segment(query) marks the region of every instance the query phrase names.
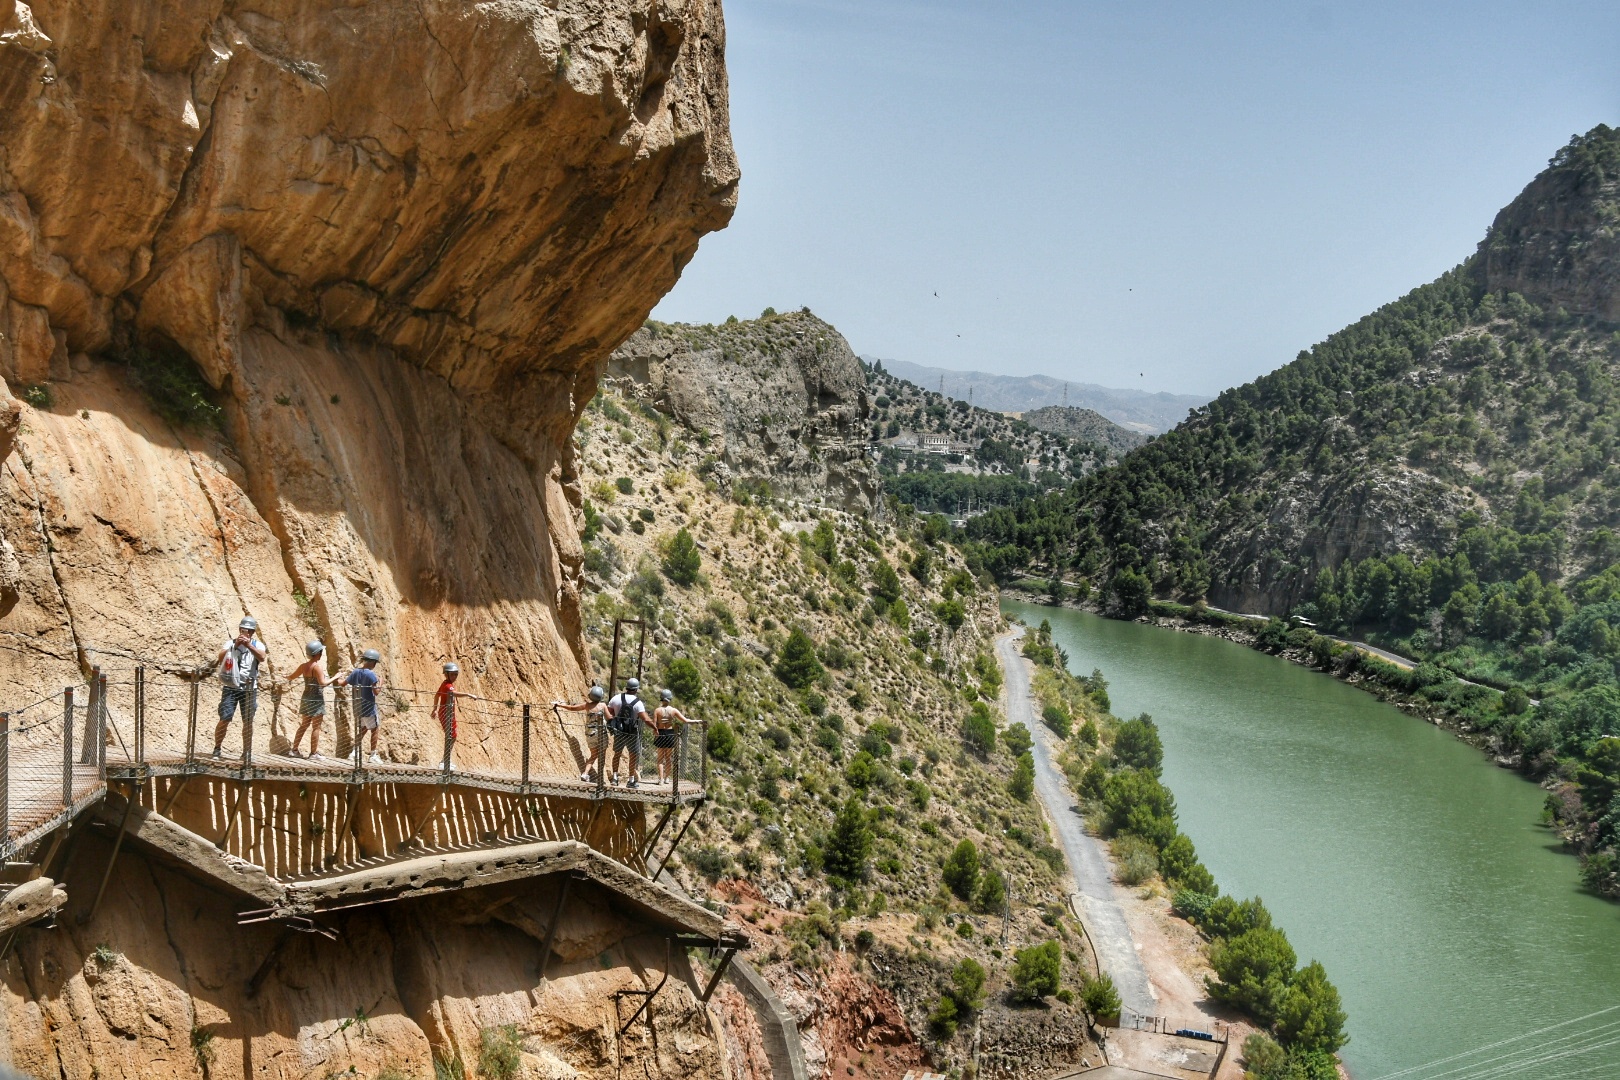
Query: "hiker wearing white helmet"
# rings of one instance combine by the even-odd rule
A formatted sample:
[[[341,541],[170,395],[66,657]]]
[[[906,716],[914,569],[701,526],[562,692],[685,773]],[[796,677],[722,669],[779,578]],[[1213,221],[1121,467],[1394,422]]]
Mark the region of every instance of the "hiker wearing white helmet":
[[[659,784],[670,783],[675,774],[674,752],[680,732],[689,721],[680,710],[672,704],[673,691],[665,687],[660,693],[661,705],[652,713],[652,724],[655,733],[654,744],[657,754]]]
[[[380,721],[375,691],[381,680],[375,669],[381,658],[379,650],[369,648],[363,651],[359,665],[337,680],[338,685],[351,688],[352,705],[357,724],[361,732],[370,731],[370,750],[368,762],[374,764],[380,763],[378,744]]]
[[[602,765],[602,736],[608,715],[605,689],[598,684],[590,688],[587,701],[578,704],[552,701],[553,709],[586,713],[588,718],[586,725],[586,740],[590,748],[589,756],[580,775],[580,781],[593,782],[592,765],[600,772]]]
[[[328,678],[325,666],[325,646],[319,641],[311,641],[306,646],[306,661],[286,677],[289,683],[302,678],[304,684],[299,706],[300,723],[289,750],[289,756],[300,757],[298,746],[306,730],[310,731],[309,759],[318,759],[318,741],[326,710],[324,688],[336,681],[336,677]]]
[[[237,635],[224,643],[216,661],[222,683],[222,692],[212,754],[215,759],[221,758],[221,746],[226,732],[239,706],[244,723],[250,725],[256,714],[259,669],[268,654],[265,645],[254,637],[259,629],[256,620],[245,616],[239,623]]]
[[[459,666],[453,662],[446,662],[442,669],[444,680],[435,695],[434,704],[434,716],[440,723],[445,736],[445,749],[442,767],[446,772],[453,771],[452,758],[453,747],[458,734],[457,699],[484,700],[477,695],[455,689],[455,683],[459,674]]]
[[[639,788],[639,775],[640,737],[643,724],[651,724],[646,707],[639,697],[640,681],[636,678],[629,678],[622,692],[614,696],[608,704],[608,722],[613,741],[612,780],[616,785],[619,781],[619,762],[623,753],[628,752],[629,762],[627,787]]]

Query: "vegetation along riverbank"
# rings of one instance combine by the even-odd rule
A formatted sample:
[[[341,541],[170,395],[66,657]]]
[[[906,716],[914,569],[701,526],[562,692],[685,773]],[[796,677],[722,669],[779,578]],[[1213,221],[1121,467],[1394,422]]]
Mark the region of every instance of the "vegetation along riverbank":
[[[1128,887],[1161,885],[1173,895],[1173,911],[1199,929],[1207,948],[1209,996],[1249,1017],[1268,1034],[1250,1035],[1241,1049],[1250,1076],[1263,1080],[1328,1080],[1339,1075],[1335,1054],[1346,1042],[1345,1017],[1337,990],[1315,960],[1301,967],[1285,932],[1274,924],[1262,900],[1222,896],[1212,874],[1199,859],[1192,841],[1178,828],[1174,796],[1162,782],[1163,748],[1156,726],[1149,715],[1123,721],[1112,714],[1106,679],[1100,671],[1080,679],[1068,671],[1065,652],[1054,643],[1048,623],[1027,633],[1022,650],[1035,666],[1034,691],[1040,704],[1041,720],[1063,743],[1062,765],[1091,829],[1110,840],[1119,882]],[[1088,1009],[1102,1015],[1119,1004],[1105,977],[1082,986]]]

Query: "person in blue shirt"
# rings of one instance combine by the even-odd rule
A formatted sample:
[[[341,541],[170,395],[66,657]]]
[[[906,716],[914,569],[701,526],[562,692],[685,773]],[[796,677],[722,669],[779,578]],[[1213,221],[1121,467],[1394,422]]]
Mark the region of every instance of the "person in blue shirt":
[[[370,751],[367,761],[374,764],[381,761],[378,751],[380,720],[376,697],[376,688],[381,681],[375,669],[380,660],[380,653],[374,649],[367,649],[363,652],[360,665],[339,679],[339,685],[351,687],[354,714],[361,731],[370,731]]]

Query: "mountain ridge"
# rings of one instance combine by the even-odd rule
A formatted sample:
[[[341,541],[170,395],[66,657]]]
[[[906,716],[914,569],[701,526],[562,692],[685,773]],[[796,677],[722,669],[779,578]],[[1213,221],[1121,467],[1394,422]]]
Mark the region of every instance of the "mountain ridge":
[[[975,371],[961,371],[916,364],[912,362],[861,356],[869,364],[881,364],[886,371],[926,388],[937,389],[944,377],[946,396],[966,400],[964,394],[971,394],[975,406],[996,411],[1019,413],[1047,406],[1068,405],[1091,409],[1122,427],[1143,434],[1156,434],[1169,430],[1184,419],[1188,410],[1208,404],[1210,397],[1107,387],[1091,383],[1071,382],[1045,375],[1015,376]]]

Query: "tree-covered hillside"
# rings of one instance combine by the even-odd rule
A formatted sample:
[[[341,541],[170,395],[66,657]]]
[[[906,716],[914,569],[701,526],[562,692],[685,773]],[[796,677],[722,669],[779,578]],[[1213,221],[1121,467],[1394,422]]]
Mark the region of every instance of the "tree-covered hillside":
[[[1459,267],[1339,332],[1275,372],[1224,394],[1173,431],[1066,489],[976,518],[967,528],[973,559],[1002,576],[1032,572],[1084,579],[1105,605],[1126,615],[1141,610],[1151,596],[1314,618],[1330,630],[1372,637],[1495,685],[1523,687],[1492,716],[1478,718],[1498,747],[1537,773],[1592,774],[1580,784],[1586,818],[1571,804],[1558,812],[1588,830],[1582,842],[1590,851],[1614,850],[1620,805],[1610,806],[1620,765],[1604,765],[1603,738],[1620,734],[1620,247],[1620,132],[1603,125],[1571,141],[1517,200],[1501,212],[1480,249]],[[1601,887],[1618,891],[1614,863],[1599,860]]]

